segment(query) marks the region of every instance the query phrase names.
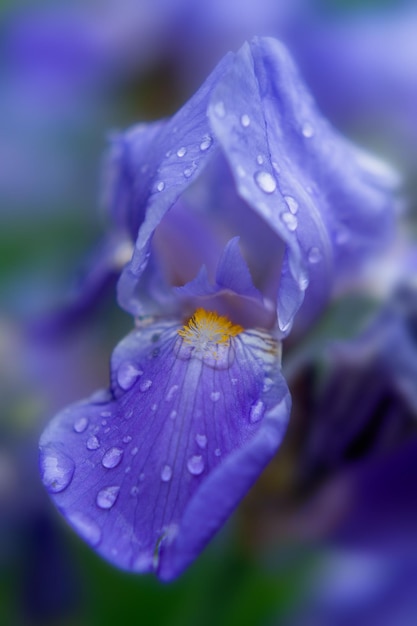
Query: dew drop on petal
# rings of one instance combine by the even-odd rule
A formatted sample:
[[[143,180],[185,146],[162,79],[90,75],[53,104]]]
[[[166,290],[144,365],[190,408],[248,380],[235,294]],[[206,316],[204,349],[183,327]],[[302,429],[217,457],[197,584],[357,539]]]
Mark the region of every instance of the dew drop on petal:
[[[165,400],[167,401],[171,401],[176,393],[178,391],[179,387],[178,385],[173,385],[169,390],[166,395]]]
[[[131,454],[133,456],[135,456],[138,452],[138,447],[134,447],[133,449],[132,447]]]
[[[206,435],[202,434],[197,434],[195,438],[196,442],[199,447],[203,449],[206,448],[207,443],[207,439]]]
[[[90,403],[95,404],[104,404],[110,401],[112,398],[110,391],[107,389],[99,389],[99,390],[95,392],[91,395],[89,399]]]
[[[259,400],[254,404],[253,404],[250,410],[250,420],[253,424],[254,423],[258,422],[263,416],[265,409],[264,403],[260,400]]]
[[[214,106],[214,110],[216,114],[219,118],[221,118],[225,117],[226,113],[225,106],[223,101],[218,101]]]
[[[309,138],[313,137],[314,133],[315,133],[314,128],[310,123],[306,122],[302,127],[302,133],[304,137]]]
[[[123,437],[123,442],[127,444],[128,443],[131,441],[132,441],[132,436],[128,435],[127,435]]]
[[[165,183],[163,181],[159,181],[156,186],[157,191],[161,192],[163,191],[165,187]]]
[[[255,173],[254,178],[255,176],[255,181],[260,189],[265,193],[273,193],[276,189],[276,182],[271,174],[262,170]]]
[[[161,473],[161,480],[164,482],[169,482],[172,476],[172,468],[168,465],[166,465],[162,468]]]
[[[113,447],[106,451],[102,459],[102,464],[105,468],[110,469],[114,468],[119,465],[123,455],[123,450],[117,447]]]
[[[139,386],[140,391],[144,392],[148,390],[149,390],[152,385],[152,381],[148,379],[142,381]]]
[[[249,126],[251,122],[249,115],[245,114],[243,114],[240,119],[241,125],[245,128]]]
[[[347,229],[345,228],[340,228],[336,233],[336,243],[340,245],[344,245],[345,244],[349,241],[350,237],[350,235]]]
[[[293,232],[297,229],[298,225],[298,221],[297,217],[290,212],[283,212],[285,213],[281,214],[281,219],[288,229],[289,231]]]
[[[319,248],[315,246],[312,246],[308,252],[308,259],[309,263],[314,264],[319,263],[322,257],[322,254]]]
[[[258,164],[261,165],[264,163],[264,159],[262,155],[260,154],[258,154],[256,158]]]
[[[117,381],[119,385],[122,389],[127,390],[131,388],[141,374],[141,371],[137,369],[133,363],[127,362],[123,362],[118,369],[117,376]]]
[[[59,493],[68,487],[73,477],[75,466],[74,461],[62,451],[52,445],[41,448],[40,459],[40,464],[42,479],[43,483],[50,493]]]
[[[86,443],[86,446],[88,450],[95,450],[99,448],[100,447],[100,443],[98,438],[94,435],[93,435],[89,437]]]
[[[193,172],[194,171],[190,168],[186,168],[183,173],[186,178],[190,178]]]
[[[202,140],[199,147],[201,148],[199,149],[203,152],[207,150],[211,147],[212,143],[212,139],[210,135],[205,135],[202,139]]]
[[[210,397],[213,402],[217,402],[220,398],[221,395],[219,391],[213,391],[212,393],[211,391]]]
[[[305,291],[307,288],[309,284],[309,279],[307,275],[302,273],[298,280],[298,284],[301,291]]]
[[[221,452],[220,448],[216,448],[214,452],[214,453],[216,457],[220,457],[221,456]]]
[[[81,512],[75,512],[68,515],[67,514],[67,518],[70,523],[75,529],[90,545],[95,546],[101,541],[101,531],[98,525],[85,514]]]
[[[177,156],[180,158],[184,157],[187,151],[185,147],[180,147],[177,151]]]
[[[297,201],[291,196],[285,196],[284,198],[287,204],[290,211],[293,215],[297,214],[299,206]]]
[[[85,417],[79,417],[75,422],[73,427],[75,432],[80,433],[84,432],[86,429],[88,425],[88,419]]]
[[[201,455],[194,455],[188,460],[187,464],[187,468],[189,472],[193,475],[200,475],[204,470],[204,463],[203,459]]]
[[[100,508],[104,509],[108,509],[112,508],[116,501],[120,488],[119,486],[108,486],[99,491],[96,498],[96,503]]]

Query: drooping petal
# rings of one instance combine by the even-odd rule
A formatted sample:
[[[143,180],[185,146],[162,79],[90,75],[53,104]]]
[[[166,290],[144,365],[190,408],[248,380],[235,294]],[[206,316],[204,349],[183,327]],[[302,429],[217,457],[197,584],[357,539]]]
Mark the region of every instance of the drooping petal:
[[[183,330],[177,322],[156,322],[135,331],[119,344],[113,355],[110,395],[96,396],[70,407],[57,416],[43,434],[40,443],[42,480],[58,507],[76,531],[104,557],[121,568],[139,572],[156,571],[161,578],[170,579],[181,573],[197,555],[225,520],[274,454],[281,442],[289,415],[290,401],[288,390],[280,371],[279,345],[267,332],[242,329],[213,314],[200,311]]]
[[[318,309],[326,298],[336,275],[340,278],[368,254],[386,242],[392,226],[392,196],[393,176],[341,137],[319,114],[288,53],[277,40],[257,38],[250,44],[245,44],[235,58],[233,67],[221,78],[213,91],[209,108],[209,115],[215,134],[234,173],[238,192],[270,225],[287,245],[287,256],[282,268],[282,282],[278,297],[278,319],[282,330],[288,330],[308,288],[309,309]]]

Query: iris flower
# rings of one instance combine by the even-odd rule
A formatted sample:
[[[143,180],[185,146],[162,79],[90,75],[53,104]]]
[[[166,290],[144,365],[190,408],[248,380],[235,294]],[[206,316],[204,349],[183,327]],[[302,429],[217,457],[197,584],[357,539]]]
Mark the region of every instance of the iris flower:
[[[40,439],[42,479],[58,508],[78,533],[104,557],[121,568],[137,572],[156,572],[161,579],[171,580],[187,567],[221,526],[280,446],[290,414],[290,396],[280,368],[281,339],[290,332],[297,311],[301,326],[318,314],[333,288],[387,241],[393,222],[393,173],[339,136],[320,115],[284,47],[273,39],[255,39],[221,61],[197,93],[170,119],[136,126],[114,138],[110,154],[106,197],[118,232],[124,232],[127,242],[134,242],[131,258],[122,271],[118,286],[119,304],[136,318],[136,328],[117,346],[112,356],[110,388],[62,411],[49,425]]]

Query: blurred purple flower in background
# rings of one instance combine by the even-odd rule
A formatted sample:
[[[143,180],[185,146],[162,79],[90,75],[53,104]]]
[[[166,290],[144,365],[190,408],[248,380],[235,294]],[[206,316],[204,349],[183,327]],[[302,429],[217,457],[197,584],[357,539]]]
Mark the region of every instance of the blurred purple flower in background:
[[[389,240],[393,223],[395,177],[389,169],[375,169],[369,157],[338,135],[318,113],[285,48],[275,39],[255,39],[234,55],[227,55],[192,99],[171,119],[133,128],[114,141],[110,162],[112,181],[108,194],[113,216],[136,244],[119,281],[119,303],[139,319],[138,328],[119,344],[112,356],[110,390],[62,411],[40,437],[42,478],[58,507],[81,536],[109,560],[123,568],[143,572],[155,570],[163,580],[177,576],[192,561],[249,488],[280,445],[290,410],[289,394],[280,370],[280,347],[277,339],[291,329],[294,316],[304,301],[305,319],[311,319],[324,305],[336,280],[340,281]]]

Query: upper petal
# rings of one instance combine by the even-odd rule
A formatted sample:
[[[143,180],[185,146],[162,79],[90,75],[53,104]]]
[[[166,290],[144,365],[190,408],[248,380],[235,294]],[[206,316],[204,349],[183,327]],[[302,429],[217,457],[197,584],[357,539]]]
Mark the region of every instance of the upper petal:
[[[282,281],[278,299],[278,316],[281,330],[288,329],[308,287],[309,307],[317,310],[327,297],[335,277],[339,278],[387,239],[392,225],[392,176],[375,166],[356,148],[338,134],[319,114],[288,53],[277,40],[259,38],[244,46],[235,57],[233,67],[221,78],[212,95],[209,110],[211,124],[233,171],[239,194],[265,219],[287,245],[287,253],[282,272]]]
[[[132,148],[127,158],[132,160],[132,166],[135,170],[135,178],[129,185],[131,194],[133,188],[138,188],[135,192],[135,202],[130,205],[132,211],[144,214],[144,219],[136,240],[136,246],[131,263],[124,269],[119,282],[118,294],[120,305],[134,315],[141,314],[140,305],[135,292],[138,281],[146,266],[149,258],[151,241],[156,228],[165,214],[175,203],[184,190],[188,187],[201,172],[212,155],[218,148],[209,124],[206,111],[211,91],[231,61],[231,56],[226,56],[196,93],[173,117],[166,121],[152,137],[149,151],[141,152],[141,135],[133,140],[138,142],[138,153]],[[147,138],[150,131],[145,128],[145,147],[148,143]]]
[[[41,437],[41,469],[44,483],[58,506],[70,523],[102,556],[122,568],[140,572],[156,570],[162,579],[174,578],[194,559],[247,491],[281,443],[290,410],[289,393],[280,371],[279,344],[264,331],[247,330],[231,336],[230,342],[206,343],[198,337],[194,343],[177,334],[180,326],[177,322],[157,322],[131,333],[113,353],[111,394],[107,397],[93,397],[59,413]]]

